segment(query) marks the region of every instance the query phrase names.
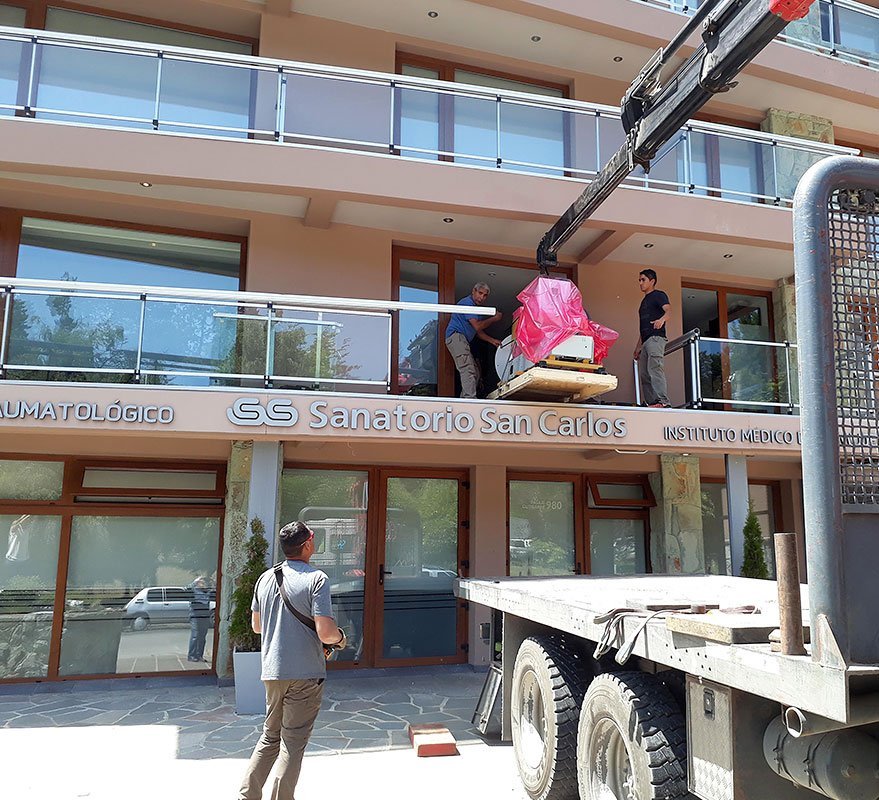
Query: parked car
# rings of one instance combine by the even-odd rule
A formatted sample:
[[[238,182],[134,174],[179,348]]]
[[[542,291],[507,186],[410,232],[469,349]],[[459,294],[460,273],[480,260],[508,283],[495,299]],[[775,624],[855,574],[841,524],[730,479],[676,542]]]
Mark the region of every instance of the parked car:
[[[134,630],[144,630],[153,623],[188,622],[190,612],[190,604],[193,594],[191,589],[184,587],[146,587],[136,594],[125,606],[125,614]],[[212,588],[208,590],[210,596],[211,624],[213,624],[213,614],[215,607],[216,590]]]

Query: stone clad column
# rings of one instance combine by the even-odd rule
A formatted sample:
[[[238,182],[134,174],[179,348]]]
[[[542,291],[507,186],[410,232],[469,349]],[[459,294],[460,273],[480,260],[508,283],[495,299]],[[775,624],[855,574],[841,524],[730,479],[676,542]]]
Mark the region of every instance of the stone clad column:
[[[220,608],[216,644],[216,668],[219,679],[232,677],[232,650],[229,640],[229,628],[231,612],[231,595],[244,562],[244,545],[249,535],[249,524],[248,511],[253,451],[253,441],[233,441],[227,467],[227,482],[223,539],[222,568],[222,582],[219,593]]]
[[[798,182],[807,169],[818,160],[813,154],[779,145],[778,147],[762,147],[763,155],[765,194],[782,198],[791,199]],[[761,124],[761,130],[768,133],[828,144],[835,144],[834,132],[832,120],[806,114],[778,109],[770,108]]]
[[[697,457],[665,454],[660,456],[661,467],[660,472],[650,474],[650,481],[657,503],[650,513],[651,531],[651,559],[654,573],[659,573],[692,575],[705,573],[705,566],[699,461]]]

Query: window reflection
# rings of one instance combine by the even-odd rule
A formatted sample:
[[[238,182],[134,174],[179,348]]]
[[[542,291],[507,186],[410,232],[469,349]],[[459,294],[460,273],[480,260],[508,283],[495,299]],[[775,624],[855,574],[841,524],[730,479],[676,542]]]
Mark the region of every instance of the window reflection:
[[[211,665],[214,642],[213,630],[219,539],[219,519],[215,517],[155,517],[75,516],[72,521],[70,556],[61,646],[60,675],[124,674],[207,669]]]
[[[574,518],[574,483],[546,481],[509,481],[509,546],[510,576],[573,574],[575,570]]]
[[[46,677],[48,668],[61,523],[61,517],[26,514],[0,514],[0,679]]]
[[[646,572],[645,534],[645,522],[641,519],[625,519],[599,518],[590,520],[591,575],[625,575],[642,574]]]

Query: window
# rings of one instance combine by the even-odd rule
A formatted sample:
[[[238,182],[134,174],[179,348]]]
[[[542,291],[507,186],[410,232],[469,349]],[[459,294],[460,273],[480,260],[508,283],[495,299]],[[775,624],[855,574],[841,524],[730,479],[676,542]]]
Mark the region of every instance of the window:
[[[402,154],[411,157],[452,160],[463,163],[495,167],[499,162],[506,169],[552,174],[564,174],[567,151],[567,117],[565,111],[513,103],[498,104],[493,99],[446,94],[436,91],[403,89],[399,94],[398,131]],[[398,59],[398,72],[403,75],[559,98],[568,96],[566,87],[509,76],[429,59],[400,55]]]
[[[147,593],[146,598],[148,602],[161,603],[164,599],[163,589],[150,589]]]
[[[706,572],[710,574],[732,575],[732,566],[726,484],[719,482],[711,482],[703,481],[701,485],[702,517]],[[763,533],[764,552],[771,579],[775,576],[774,547],[772,538],[777,529],[777,484],[771,483],[766,484],[748,483],[749,498]]]
[[[563,575],[575,573],[575,483],[566,481],[510,480],[508,492],[509,498],[509,572],[510,576],[546,575]]]

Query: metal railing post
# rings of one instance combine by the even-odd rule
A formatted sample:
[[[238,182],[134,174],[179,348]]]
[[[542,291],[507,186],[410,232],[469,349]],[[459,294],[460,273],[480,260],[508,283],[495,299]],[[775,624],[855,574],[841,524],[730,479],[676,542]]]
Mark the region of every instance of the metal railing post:
[[[838,56],[837,46],[842,43],[837,41],[837,30],[838,30],[836,6],[834,0],[828,0],[829,10],[829,31],[831,48],[830,53],[831,56]]]
[[[498,95],[496,98],[496,165],[498,169],[502,168],[502,156],[501,152],[502,142],[501,127],[502,123],[501,110],[501,106],[502,98]]]
[[[774,186],[773,185],[774,204],[778,207],[781,203],[779,184],[778,164],[777,153],[778,143],[776,140],[772,140],[771,147],[773,170],[772,170]]]
[[[595,144],[596,150],[595,154],[596,158],[594,171],[597,175],[602,165],[600,139],[600,119],[601,115],[600,112],[595,112]]]
[[[634,380],[635,392],[635,406],[641,406],[642,402],[642,397],[640,381],[640,376],[638,366],[638,359],[633,359]]]
[[[6,364],[7,346],[10,327],[11,305],[13,290],[11,286],[5,286],[4,291],[5,296],[2,333],[0,336],[0,378],[5,378],[6,370]]]
[[[688,172],[689,176],[688,193],[692,194],[695,190],[695,182],[693,178],[692,138],[692,128],[688,125],[688,134],[686,138],[686,161],[689,166]]]
[[[693,340],[695,367],[693,373],[695,375],[696,387],[696,408],[701,408],[703,404],[702,399],[701,367],[701,363],[700,359],[701,355],[699,348],[700,335],[697,330]]]
[[[389,136],[388,140],[389,144],[389,153],[394,156],[396,149],[395,145],[396,121],[396,81],[391,80],[389,84],[390,92],[390,103]]]
[[[37,37],[31,37],[31,55],[29,67],[27,91],[25,99],[24,113],[28,116],[32,116],[34,113],[32,109],[35,104],[34,91],[34,84],[35,80],[37,51],[39,46]]]
[[[273,323],[274,315],[272,302],[267,302],[266,337],[264,383],[265,388],[270,388],[273,362]]]
[[[286,84],[286,78],[283,71],[283,66],[278,66],[278,79],[276,99],[276,111],[275,130],[274,135],[275,141],[281,141],[283,131],[285,126]]]
[[[163,51],[159,50],[157,54],[157,65],[154,104],[154,111],[152,123],[154,130],[159,130],[161,91],[161,86],[163,67]]]
[[[701,402],[701,398],[699,395],[699,385],[697,381],[697,373],[699,369],[699,363],[697,351],[697,346],[694,339],[690,339],[688,343],[690,366],[690,384],[691,404],[697,407]]]
[[[321,325],[317,325],[315,349],[315,379],[319,380],[321,376],[322,346],[322,335],[323,331]],[[319,311],[316,314],[318,323],[323,322],[324,319],[323,312]]]
[[[134,373],[135,383],[141,383],[141,368],[142,362],[143,344],[145,317],[145,313],[147,297],[146,293],[141,293],[140,298],[141,303],[139,323],[138,334],[136,359]]]
[[[794,406],[792,384],[792,376],[790,352],[791,344],[788,340],[784,340],[785,367],[786,373],[786,381],[788,397],[788,408],[791,415],[794,413]]]

